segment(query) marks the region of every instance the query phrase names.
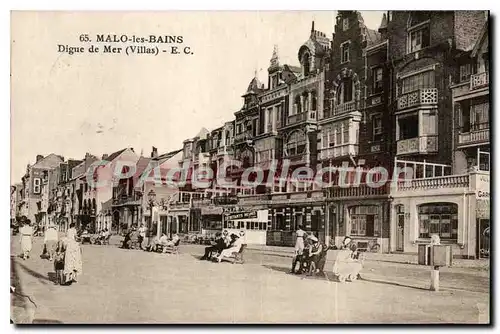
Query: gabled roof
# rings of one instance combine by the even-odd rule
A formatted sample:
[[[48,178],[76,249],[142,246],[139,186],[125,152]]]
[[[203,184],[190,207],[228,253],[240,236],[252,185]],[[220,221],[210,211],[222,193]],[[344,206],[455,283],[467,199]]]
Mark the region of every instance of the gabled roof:
[[[122,149],[109,155],[106,159],[103,160],[107,161],[111,161],[110,162],[117,158],[119,156],[126,150],[127,150],[127,148],[123,148],[125,149]]]
[[[379,33],[380,31],[380,30],[387,29],[387,17],[385,13],[384,12],[381,23],[379,27]]]
[[[476,40],[474,45],[472,49],[471,57],[476,57],[479,50],[486,36],[487,38],[488,34],[488,21],[485,21],[485,22],[481,31]]]
[[[254,94],[258,94],[264,89],[264,85],[260,82],[258,78],[255,76],[251,81],[249,84],[245,94],[244,93],[243,97],[247,95]]]
[[[151,158],[141,157],[140,157],[136,164],[136,171],[133,177],[133,184],[136,185],[137,183],[137,181],[141,176],[149,165],[149,164],[152,159]]]
[[[195,137],[195,138],[202,139],[200,140],[206,139],[209,133],[209,131],[204,127],[203,126]]]
[[[166,153],[163,154],[157,157],[155,160],[159,161],[160,164],[174,156],[178,153],[182,151],[182,149],[180,149]]]
[[[367,46],[370,46],[378,44],[381,42],[381,35],[378,31],[371,29],[366,28],[366,32]]]
[[[34,163],[32,167],[39,168],[54,168],[59,166],[61,162],[64,162],[64,159],[59,155],[57,155],[53,153],[51,153],[39,161],[35,163]]]

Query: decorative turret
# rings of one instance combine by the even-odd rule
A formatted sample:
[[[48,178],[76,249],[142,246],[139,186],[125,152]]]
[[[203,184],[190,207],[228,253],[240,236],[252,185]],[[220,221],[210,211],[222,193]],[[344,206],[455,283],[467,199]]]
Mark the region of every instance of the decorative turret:
[[[269,74],[270,73],[280,68],[279,58],[278,51],[278,46],[276,45],[274,45],[273,53],[271,58],[270,61],[270,65],[268,69]]]
[[[386,39],[387,37],[387,18],[386,13],[384,13],[382,19],[381,23],[378,29],[378,31],[381,35],[382,39]]]

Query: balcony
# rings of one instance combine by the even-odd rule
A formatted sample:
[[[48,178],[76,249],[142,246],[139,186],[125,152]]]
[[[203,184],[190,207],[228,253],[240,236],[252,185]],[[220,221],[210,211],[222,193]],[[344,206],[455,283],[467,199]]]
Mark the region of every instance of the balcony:
[[[437,136],[422,136],[419,137],[397,141],[397,155],[414,154],[422,154],[435,153],[438,149],[438,145]]]
[[[134,205],[141,205],[141,201],[142,195],[138,192],[134,192],[134,194],[130,195],[122,195],[115,198],[114,197],[112,202],[113,206]]]
[[[470,180],[469,175],[465,174],[466,175],[452,175],[437,177],[417,179],[407,180],[398,182],[397,187],[397,191],[418,190],[423,190],[445,188],[465,188],[469,187],[469,182]]]
[[[242,133],[236,134],[234,138],[234,142],[237,143],[241,143],[247,141],[252,140],[252,136],[248,132],[244,132]]]
[[[352,101],[335,106],[333,111],[333,115],[331,116],[337,116],[343,114],[349,113],[355,111],[356,111],[356,101],[352,100],[354,101]]]
[[[487,72],[482,72],[482,73],[471,75],[470,80],[470,90],[473,90],[486,87],[489,85],[489,76]]]
[[[485,128],[487,129],[482,129],[459,134],[459,145],[478,144],[482,143],[489,142],[490,138],[490,132],[489,128]]]
[[[351,185],[343,187],[339,186],[334,186],[329,189],[328,193],[328,197],[334,199],[341,198],[358,197],[377,196],[381,196],[389,194],[389,184],[386,184],[380,187],[371,187],[366,184],[360,184],[356,186],[355,185]]]
[[[398,110],[403,110],[409,108],[420,106],[429,105],[436,105],[438,101],[438,93],[436,88],[428,88],[424,89],[420,89],[403,95],[398,98],[397,104]]]
[[[300,113],[288,116],[287,123],[287,125],[291,125],[296,124],[300,122],[305,121],[307,117],[307,113],[303,112],[304,113]]]
[[[346,144],[339,146],[326,148],[321,150],[319,155],[319,159],[321,160],[325,160],[339,157],[343,156],[347,156],[351,154],[355,156],[358,154],[358,145],[350,144]]]
[[[227,155],[231,155],[233,153],[232,148],[233,147],[227,146],[217,147],[217,155],[220,156]]]

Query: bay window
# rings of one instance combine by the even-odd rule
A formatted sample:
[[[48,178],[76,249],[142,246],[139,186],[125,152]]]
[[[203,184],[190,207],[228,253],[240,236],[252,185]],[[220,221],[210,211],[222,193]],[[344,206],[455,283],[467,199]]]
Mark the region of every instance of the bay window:
[[[286,155],[288,156],[292,156],[301,154],[305,153],[306,149],[307,142],[305,134],[301,131],[294,131],[289,137],[285,147],[286,149]]]
[[[379,115],[372,117],[372,127],[373,137],[373,141],[380,141],[382,138],[382,117]]]
[[[428,71],[422,72],[414,75],[408,76],[403,78],[401,82],[402,90],[401,94],[404,94],[415,91],[419,89],[430,88],[435,88],[435,73],[432,69]]]
[[[353,82],[351,78],[344,78],[339,86],[338,86],[336,94],[336,104],[338,105],[352,101],[354,99],[354,95]]]

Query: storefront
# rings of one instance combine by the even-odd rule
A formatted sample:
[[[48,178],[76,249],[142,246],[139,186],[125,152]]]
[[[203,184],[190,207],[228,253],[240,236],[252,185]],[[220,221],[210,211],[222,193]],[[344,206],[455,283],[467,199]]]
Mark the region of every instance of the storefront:
[[[489,195],[489,176],[482,172],[476,172],[465,175],[455,175],[413,180],[402,186],[393,192],[394,199],[391,214],[391,234],[390,251],[396,252],[417,253],[419,244],[428,244],[432,235],[439,235],[441,243],[451,245],[454,256],[464,258],[476,258],[489,255],[489,214],[490,210]]]
[[[341,244],[345,236],[350,236],[361,251],[382,252],[389,252],[389,238],[390,204],[386,195],[386,198],[377,200],[375,199],[355,200],[335,201],[331,202],[328,207],[329,230],[329,234],[333,239],[336,246]]]
[[[225,214],[223,225],[223,230],[226,230],[230,233],[234,233],[240,236],[240,232],[244,232],[244,243],[253,244],[266,245],[266,237],[269,221],[269,210],[252,210],[246,211],[235,211]]]
[[[223,227],[223,208],[219,206],[209,206],[205,207],[202,207],[200,211],[201,213],[201,233],[204,235],[212,235],[218,232],[221,232]]]

